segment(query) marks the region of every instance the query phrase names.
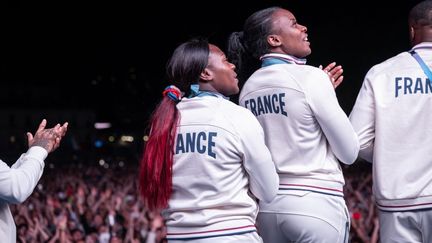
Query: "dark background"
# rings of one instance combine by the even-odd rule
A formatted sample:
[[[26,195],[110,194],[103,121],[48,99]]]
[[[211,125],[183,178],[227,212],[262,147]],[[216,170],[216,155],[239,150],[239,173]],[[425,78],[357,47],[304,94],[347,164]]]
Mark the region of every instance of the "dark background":
[[[0,30],[0,112],[0,139],[8,139],[8,130],[15,129],[16,134],[34,129],[43,117],[49,118],[49,123],[69,121],[71,131],[93,129],[92,124],[99,121],[107,121],[114,124],[110,131],[125,131],[142,135],[149,115],[161,97],[161,90],[170,83],[165,79],[165,65],[171,53],[178,44],[194,36],[204,36],[223,49],[229,33],[241,30],[243,22],[253,11],[270,6],[281,6],[292,11],[300,24],[307,25],[312,54],[308,58],[308,64],[318,66],[335,61],[343,66],[345,78],[337,93],[342,108],[349,114],[367,70],[373,65],[409,48],[407,17],[409,9],[418,1],[407,1],[401,0],[393,2],[371,1],[326,1],[304,0],[280,1],[266,0],[244,1],[227,0],[211,1],[163,1],[153,2],[149,1],[138,2],[116,1],[104,2],[90,1],[86,2],[66,1],[28,3],[20,1],[11,1],[0,4],[1,21]],[[81,134],[82,139],[94,139],[92,134]]]

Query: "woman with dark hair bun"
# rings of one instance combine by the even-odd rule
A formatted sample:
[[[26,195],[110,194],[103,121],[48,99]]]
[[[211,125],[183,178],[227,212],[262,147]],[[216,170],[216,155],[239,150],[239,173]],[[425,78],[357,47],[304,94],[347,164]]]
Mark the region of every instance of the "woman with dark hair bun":
[[[237,65],[240,80],[245,82],[239,97],[239,103],[252,111],[264,129],[266,144],[270,150],[278,172],[280,182],[278,195],[270,203],[261,201],[257,224],[265,243],[294,242],[319,242],[338,243],[347,242],[350,224],[349,214],[344,200],[343,187],[345,183],[341,167],[339,162],[349,165],[356,160],[359,149],[359,141],[347,116],[339,105],[334,89],[342,80],[340,75],[343,70],[331,64],[322,70],[306,64],[306,58],[311,52],[310,44],[306,26],[300,24],[291,12],[277,6],[254,12],[245,22],[243,31],[234,33],[229,37],[228,52],[230,59]]]
[[[140,190],[147,206],[153,210],[161,210],[167,227],[167,242],[215,242],[237,243],[263,242],[256,232],[255,223],[258,210],[257,199],[268,202],[277,194],[279,180],[269,150],[265,145],[263,131],[257,120],[250,111],[231,102],[227,97],[239,93],[237,76],[234,70],[235,66],[229,62],[224,54],[218,47],[203,40],[194,39],[177,46],[167,66],[168,79],[172,84],[163,91],[163,99],[152,115],[149,139],[144,149],[140,171]]]

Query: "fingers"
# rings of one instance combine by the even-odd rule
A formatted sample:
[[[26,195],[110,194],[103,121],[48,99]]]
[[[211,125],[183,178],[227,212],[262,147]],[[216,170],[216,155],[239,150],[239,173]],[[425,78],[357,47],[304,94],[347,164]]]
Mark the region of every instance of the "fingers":
[[[60,124],[58,124],[52,129],[53,131],[52,135],[56,136],[55,137],[54,139],[55,139],[51,152],[57,149],[60,145],[62,139],[65,135],[67,130],[68,124],[68,122],[65,122],[61,127]]]
[[[46,119],[43,119],[37,131],[34,135],[30,133],[27,133],[27,136],[29,147],[34,146],[40,146],[44,148],[49,152],[52,152],[60,146],[61,139],[65,136],[67,130],[68,124],[66,121],[63,125],[57,124],[51,128],[46,128],[47,123]]]
[[[319,67],[321,70],[322,68],[324,72],[329,73],[327,74],[333,75],[341,70],[342,70],[343,73],[343,71],[342,66],[340,65],[336,66],[336,62],[332,62],[323,69],[322,66],[321,64]]]
[[[340,77],[338,76],[341,76],[343,72],[343,70],[341,66],[340,65],[332,69],[329,73],[330,76],[336,79]]]
[[[52,129],[56,136],[57,137],[63,138],[61,137],[65,136],[67,130],[68,124],[68,122],[65,122],[61,127],[60,124],[58,124],[54,127]]]
[[[56,137],[55,140],[55,141],[51,150],[51,152],[55,150],[60,146],[61,138],[60,137]]]
[[[333,82],[334,89],[335,88],[337,88],[342,82],[344,77],[342,76],[341,76]]]
[[[43,119],[38,128],[36,132],[37,133],[45,129],[47,123],[46,119]]]
[[[335,65],[332,69],[328,70],[328,72],[329,74],[334,76],[335,75],[341,75],[343,72],[342,66],[340,65],[336,66]]]
[[[341,84],[343,80],[343,76],[342,75],[344,70],[343,70],[341,65],[336,66],[336,62],[332,62],[323,69],[322,69],[322,65],[319,66],[320,70],[321,68],[329,77],[331,81],[334,88],[335,88]]]
[[[331,79],[332,83],[334,87],[335,88],[341,84],[343,80],[343,75],[342,77],[343,70],[340,65],[339,67],[336,67],[329,73],[328,74]]]
[[[50,132],[51,134],[55,134],[56,137],[61,136],[62,132],[60,128],[60,124],[55,124],[57,125],[53,127]]]
[[[327,73],[331,71],[336,65],[336,62],[333,62],[331,63],[324,68],[323,71]]]
[[[27,136],[28,144],[30,147],[33,141],[33,136],[30,132],[26,132],[28,133],[26,134]]]
[[[61,127],[62,134],[60,135],[63,136],[67,133],[66,132],[68,127],[68,122],[65,122]]]

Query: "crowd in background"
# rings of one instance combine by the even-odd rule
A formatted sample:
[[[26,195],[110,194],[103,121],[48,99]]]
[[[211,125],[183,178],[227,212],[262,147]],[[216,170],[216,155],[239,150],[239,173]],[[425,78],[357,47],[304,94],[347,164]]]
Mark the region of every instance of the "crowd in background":
[[[30,198],[20,205],[15,205],[11,207],[17,226],[17,242],[84,242],[88,243],[93,242],[107,243],[124,242],[144,242],[148,243],[163,242],[165,230],[162,218],[159,214],[147,211],[139,198],[136,181],[137,164],[116,163],[107,161],[103,164],[99,163],[75,163],[53,164],[47,164],[43,177]]]
[[[44,173],[39,184],[29,199],[20,205],[12,205],[11,209],[17,225],[17,242],[46,242],[53,243],[57,242],[88,243],[92,242],[109,243],[128,242],[163,243],[166,232],[162,217],[157,213],[147,211],[138,193],[137,182],[138,174],[138,163],[136,158],[127,158],[132,161],[123,161],[124,158],[106,158],[103,162],[95,158],[88,161],[80,161],[76,156],[67,161],[65,157],[54,157],[47,161]],[[350,238],[352,243],[378,242],[378,223],[375,206],[372,199],[371,180],[371,167],[367,162],[359,161],[355,164],[344,168],[346,182],[345,191],[345,196],[351,215],[351,227]]]
[[[344,194],[349,211],[351,215],[351,227],[350,238],[352,243],[375,243],[379,242],[379,228],[377,210],[372,194],[372,177],[371,164],[364,161],[358,161],[353,165],[345,167],[344,171],[345,181]]]

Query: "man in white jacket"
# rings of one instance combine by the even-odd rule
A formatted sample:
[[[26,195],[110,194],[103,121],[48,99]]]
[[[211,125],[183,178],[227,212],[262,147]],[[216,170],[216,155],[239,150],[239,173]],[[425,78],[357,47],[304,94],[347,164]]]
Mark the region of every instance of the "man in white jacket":
[[[21,155],[17,161],[10,167],[4,162],[0,160],[0,236],[1,242],[10,243],[16,242],[16,227],[13,217],[9,208],[9,204],[15,204],[24,202],[30,196],[38,182],[42,174],[44,166],[44,161],[49,153],[58,148],[61,140],[64,136],[67,130],[68,123],[64,123],[61,127],[59,123],[54,127],[50,129],[46,128],[47,121],[44,118],[34,136],[27,132],[27,136],[29,148],[27,152]]]
[[[432,63],[432,1],[423,1],[414,7],[410,12],[409,17],[410,35],[412,46],[411,51],[403,52],[371,68],[366,75],[362,86],[350,116],[351,121],[360,141],[359,156],[373,163],[373,190],[376,203],[379,209],[380,235],[381,242],[432,242],[432,154],[431,150],[432,138],[432,74],[430,70]]]

